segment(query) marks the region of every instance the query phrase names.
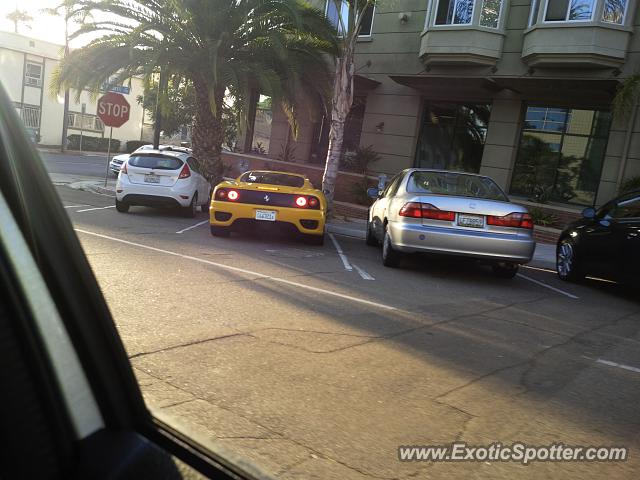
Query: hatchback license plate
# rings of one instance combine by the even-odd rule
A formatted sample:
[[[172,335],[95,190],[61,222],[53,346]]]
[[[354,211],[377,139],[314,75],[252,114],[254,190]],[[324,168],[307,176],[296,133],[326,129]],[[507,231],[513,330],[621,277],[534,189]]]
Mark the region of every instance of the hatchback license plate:
[[[255,214],[255,220],[272,221],[276,221],[276,211],[257,210]]]
[[[476,215],[468,215],[458,214],[458,225],[467,227],[471,227],[480,228],[484,227],[484,217]]]
[[[145,183],[151,183],[156,184],[160,183],[160,177],[156,175],[150,174],[149,175],[145,175],[144,180]]]

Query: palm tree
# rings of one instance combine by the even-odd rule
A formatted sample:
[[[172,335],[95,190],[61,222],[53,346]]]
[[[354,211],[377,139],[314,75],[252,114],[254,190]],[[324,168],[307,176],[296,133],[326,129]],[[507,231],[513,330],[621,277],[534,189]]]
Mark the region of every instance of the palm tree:
[[[14,32],[18,34],[18,28],[20,23],[24,23],[25,25],[32,21],[33,17],[29,15],[26,11],[22,11],[17,8],[14,11],[6,15],[6,18],[14,23]],[[28,29],[30,27],[27,25]]]
[[[75,7],[75,12],[88,11],[97,13],[71,37],[88,34],[101,35],[82,48],[71,52],[55,72],[52,87],[56,91],[70,87],[78,93],[87,88],[97,92],[105,79],[117,74],[117,82],[142,74],[146,80],[157,77],[160,68],[165,78],[181,78],[193,84],[196,106],[192,138],[194,153],[203,164],[204,173],[212,181],[219,179],[222,171],[220,155],[224,132],[222,117],[224,96],[231,90],[241,97],[256,89],[282,103],[295,132],[297,126],[294,105],[297,94],[329,96],[330,73],[326,54],[335,55],[337,48],[335,33],[323,13],[300,0],[78,0]]]

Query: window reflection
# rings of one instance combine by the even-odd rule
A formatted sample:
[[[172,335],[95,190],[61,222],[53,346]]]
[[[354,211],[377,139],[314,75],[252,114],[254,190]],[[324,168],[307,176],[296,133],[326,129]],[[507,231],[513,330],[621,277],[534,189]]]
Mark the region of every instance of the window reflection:
[[[464,171],[477,173],[480,168],[490,111],[490,104],[460,104],[433,102],[425,105],[422,125],[418,140],[415,163],[417,167]]]
[[[542,202],[552,200],[587,205],[593,204],[600,178],[610,123],[610,113],[603,111],[585,110],[530,106],[527,110],[511,187],[511,193],[525,195],[536,201]]]

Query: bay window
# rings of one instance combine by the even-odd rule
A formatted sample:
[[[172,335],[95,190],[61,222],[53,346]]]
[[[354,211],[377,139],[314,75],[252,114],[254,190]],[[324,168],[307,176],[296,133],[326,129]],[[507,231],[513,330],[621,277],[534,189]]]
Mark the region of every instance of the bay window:
[[[485,27],[494,28],[498,28],[499,21],[501,10],[502,4],[502,0],[483,0],[480,18],[480,25]]]
[[[605,0],[604,2],[603,15],[602,20],[605,22],[622,25],[624,23],[628,2],[628,0]]]
[[[568,21],[591,21],[595,7],[595,0],[548,0],[544,19],[547,22],[554,22],[559,21],[563,22]]]
[[[438,0],[435,23],[437,25],[466,24],[472,23],[474,4],[474,0]]]

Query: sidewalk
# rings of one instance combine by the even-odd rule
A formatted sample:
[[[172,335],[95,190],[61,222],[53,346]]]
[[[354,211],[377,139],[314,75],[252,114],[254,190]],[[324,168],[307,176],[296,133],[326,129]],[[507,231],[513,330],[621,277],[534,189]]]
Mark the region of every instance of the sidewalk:
[[[328,232],[360,239],[364,241],[366,234],[366,221],[358,219],[351,219],[347,221],[335,220],[328,224],[327,229]],[[533,258],[528,265],[539,268],[555,269],[555,252],[556,248],[554,244],[549,244],[537,242]]]

